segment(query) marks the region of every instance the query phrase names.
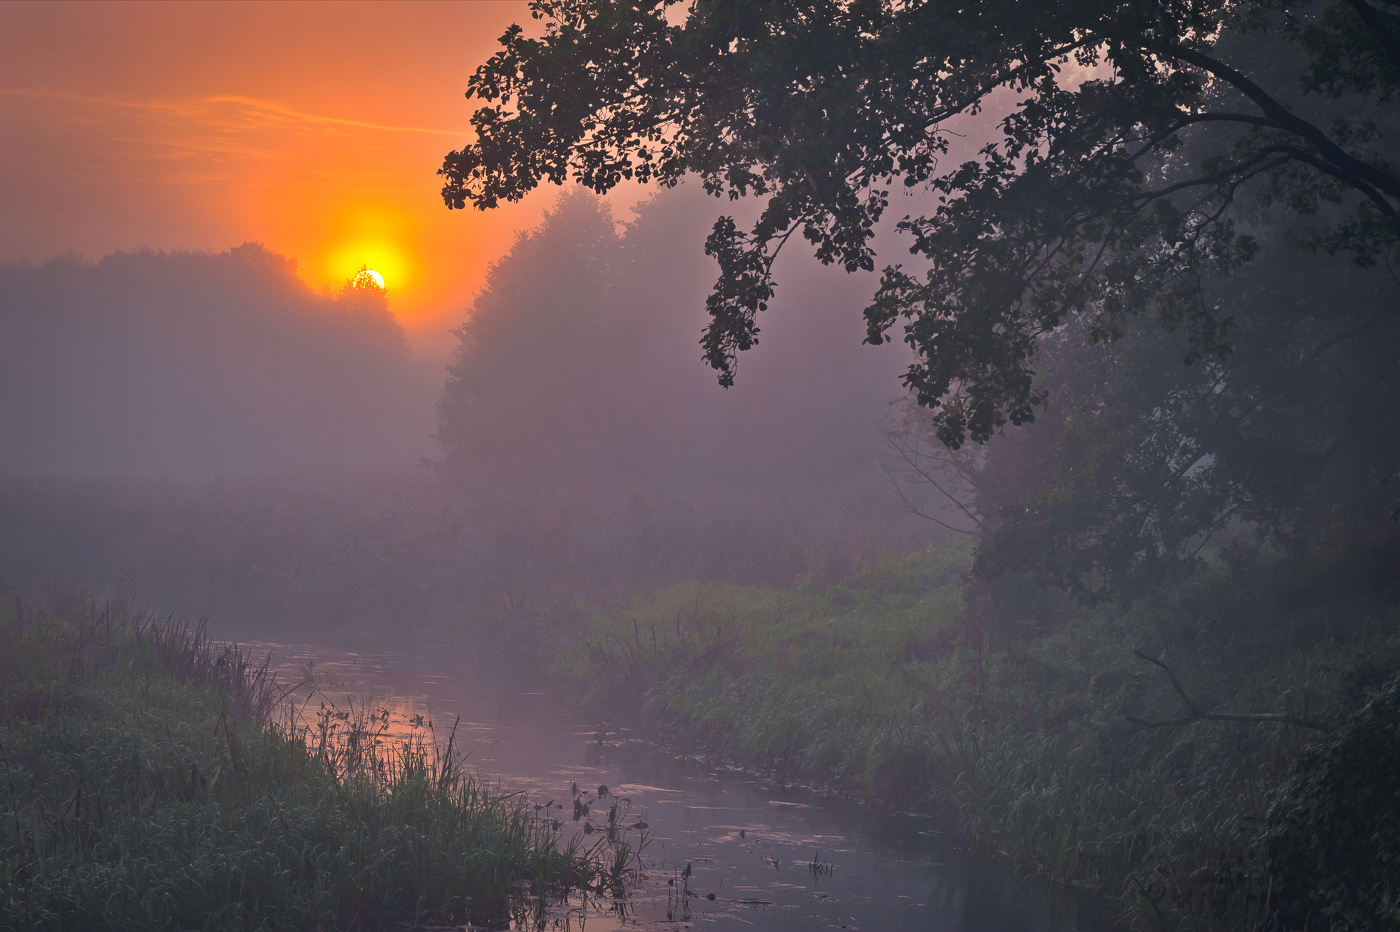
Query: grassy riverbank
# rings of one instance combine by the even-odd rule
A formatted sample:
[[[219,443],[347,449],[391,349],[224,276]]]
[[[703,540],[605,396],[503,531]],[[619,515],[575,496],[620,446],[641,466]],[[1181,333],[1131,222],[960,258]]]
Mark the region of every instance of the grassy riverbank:
[[[599,845],[587,851],[559,841],[556,827],[523,800],[481,785],[426,741],[384,747],[368,740],[336,744],[291,726],[273,679],[235,651],[218,647],[194,630],[53,591],[40,598],[7,597],[0,622],[0,929],[362,929],[394,927],[430,920],[498,924],[574,887],[608,888],[628,869],[628,853]]]
[[[1136,928],[1251,928],[1278,905],[1277,873],[1264,864],[1271,816],[1301,751],[1331,741],[1353,712],[1400,670],[1400,603],[1393,549],[1348,543],[1292,555],[1234,551],[1186,587],[1123,608],[1071,609],[1053,624],[1004,624],[994,633],[963,605],[961,578],[968,554],[949,550],[895,558],[863,569],[849,584],[818,590],[683,586],[658,593],[623,612],[595,613],[556,657],[556,670],[598,716],[639,720],[675,741],[819,785],[954,814],[974,838],[1031,872],[1094,890]],[[1201,714],[1280,713],[1296,723],[1227,721],[1196,717],[1163,668],[1138,655],[1164,661]]]

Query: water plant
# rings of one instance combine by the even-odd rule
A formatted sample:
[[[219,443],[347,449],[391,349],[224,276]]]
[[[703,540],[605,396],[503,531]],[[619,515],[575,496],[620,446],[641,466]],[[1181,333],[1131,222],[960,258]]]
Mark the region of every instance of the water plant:
[[[967,551],[929,551],[867,565],[848,585],[781,588],[688,585],[663,590],[623,611],[600,611],[557,651],[554,670],[599,717],[636,718],[663,740],[829,789],[939,811],[982,848],[1002,854],[1033,878],[1090,891],[1130,928],[1175,930],[1245,928],[1278,916],[1280,874],[1262,841],[1267,814],[1307,749],[1328,741],[1351,711],[1400,673],[1400,600],[1392,572],[1394,549],[1377,553],[1343,542],[1331,547],[1217,556],[1214,567],[1190,584],[1124,605],[1074,609],[1060,619],[1002,619],[996,631],[962,601]]]
[[[371,710],[363,709],[339,731],[307,729],[288,713],[288,690],[243,651],[211,641],[204,628],[51,589],[34,598],[14,595],[0,622],[0,929],[31,930],[71,928],[359,929],[432,920],[501,925],[537,914],[548,902],[577,890],[610,890],[624,881],[636,854],[630,847],[563,839],[556,821],[541,817],[527,798],[484,783],[462,768],[460,756],[427,737],[389,743],[371,740]]]

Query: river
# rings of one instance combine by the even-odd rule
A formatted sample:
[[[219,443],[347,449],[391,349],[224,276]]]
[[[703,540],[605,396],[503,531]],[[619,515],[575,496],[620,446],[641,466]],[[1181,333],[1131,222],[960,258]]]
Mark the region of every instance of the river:
[[[507,791],[526,791],[534,803],[561,802],[565,835],[582,827],[573,820],[571,785],[577,785],[594,810],[587,820],[602,825],[612,805],[619,806],[619,825],[647,824],[643,879],[623,902],[561,903],[547,918],[550,929],[606,932],[651,928],[725,930],[914,929],[936,932],[1043,932],[1093,928],[1072,898],[1017,879],[1007,869],[963,848],[931,818],[824,796],[802,787],[777,785],[697,757],[681,756],[637,739],[630,732],[580,721],[528,682],[446,650],[425,656],[349,651],[304,644],[245,642],[258,658],[269,652],[282,682],[295,681],[304,669],[313,671],[320,690],[342,705],[350,701],[388,711],[391,734],[428,725],[442,742],[456,721],[455,745],[481,777]],[[677,896],[687,886],[694,896]]]

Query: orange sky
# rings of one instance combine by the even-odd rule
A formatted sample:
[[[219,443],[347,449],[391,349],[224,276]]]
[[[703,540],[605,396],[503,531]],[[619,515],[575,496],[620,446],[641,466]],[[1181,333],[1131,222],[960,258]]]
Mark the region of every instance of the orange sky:
[[[555,193],[551,188],[496,212],[446,211],[436,173],[445,153],[465,142],[471,105],[463,96],[470,73],[496,49],[496,40],[511,22],[530,23],[524,2],[476,3],[0,4],[0,261],[40,260],[72,250],[95,259],[115,250],[142,247],[220,251],[252,239],[298,260],[301,276],[314,287],[339,286],[364,263],[385,274],[393,308],[420,351],[438,355],[484,277],[488,263],[509,248],[515,229],[534,224]]]

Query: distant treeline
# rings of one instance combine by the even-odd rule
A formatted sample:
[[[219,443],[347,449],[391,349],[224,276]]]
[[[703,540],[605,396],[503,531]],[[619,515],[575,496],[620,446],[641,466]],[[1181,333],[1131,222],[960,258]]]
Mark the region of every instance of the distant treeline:
[[[251,242],[221,254],[137,252],[113,254],[94,264],[70,256],[38,265],[0,265],[0,473],[36,475],[232,475],[410,464],[431,450],[431,402],[437,376],[411,363],[401,329],[384,304],[349,294],[315,294],[295,275],[295,263]]]
[[[565,191],[539,227],[521,233],[509,253],[494,265],[459,330],[438,411],[444,470],[458,484],[515,487],[653,488],[669,493],[719,486],[745,493],[830,500],[837,487],[856,480],[878,488],[881,439],[877,428],[901,391],[898,376],[906,362],[905,348],[861,346],[861,320],[852,312],[869,282],[805,260],[782,269],[790,287],[744,364],[744,378],[726,391],[701,359],[700,335],[706,320],[704,296],[717,271],[701,247],[714,204],[697,187],[664,191],[636,208],[633,220],[619,223],[605,202],[582,190]]]
[[[480,611],[554,610],[572,599],[605,604],[686,579],[779,585],[832,580],[888,549],[919,545],[943,531],[904,512],[880,468],[882,423],[898,390],[899,348],[863,348],[848,307],[862,284],[812,265],[797,273],[775,339],[747,357],[745,382],[725,392],[698,358],[704,293],[714,270],[698,247],[709,202],[696,191],[677,189],[640,206],[631,223],[616,222],[604,202],[582,192],[565,193],[538,228],[522,232],[468,309],[449,371],[428,372],[413,362],[386,304],[352,292],[315,295],[296,277],[294,263],[252,243],[220,254],[142,252],[0,269],[0,477],[0,578],[25,585],[56,578],[132,595],[153,606],[211,614],[216,621],[302,623],[307,629],[425,631]]]

